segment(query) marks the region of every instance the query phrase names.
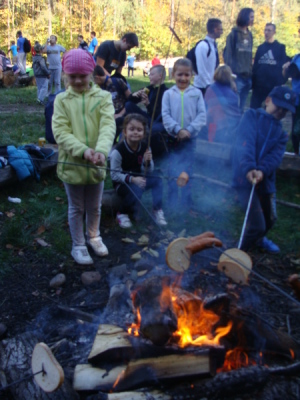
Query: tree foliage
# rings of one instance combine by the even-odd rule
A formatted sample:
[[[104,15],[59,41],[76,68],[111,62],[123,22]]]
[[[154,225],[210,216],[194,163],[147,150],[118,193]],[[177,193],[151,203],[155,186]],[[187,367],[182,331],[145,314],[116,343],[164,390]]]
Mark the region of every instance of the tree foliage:
[[[184,56],[191,47],[206,34],[206,22],[208,18],[215,17],[219,18],[223,21],[224,34],[219,40],[220,53],[225,46],[226,36],[235,24],[235,20],[239,10],[244,7],[249,7],[249,3],[244,0],[201,0],[142,0],[84,0],[1,0],[0,5],[0,47],[6,52],[11,40],[15,40],[17,30],[22,30],[23,34],[33,42],[37,40],[43,43],[50,34],[56,34],[59,38],[58,42],[68,48],[78,47],[77,36],[80,32],[88,42],[90,38],[90,31],[96,31],[99,42],[108,39],[118,39],[125,33],[131,31],[136,32],[139,37],[140,45],[136,52],[141,59],[150,59],[158,52],[161,58],[170,53],[175,56]],[[252,29],[254,40],[254,52],[258,45],[264,41],[263,32],[265,23],[272,22],[277,26],[277,40],[287,45],[287,53],[292,56],[300,51],[300,40],[299,36],[300,22],[300,13],[299,0],[290,0],[286,2],[282,0],[251,0],[250,5],[255,10],[255,22]],[[175,30],[182,43],[171,37],[170,25],[174,25]]]

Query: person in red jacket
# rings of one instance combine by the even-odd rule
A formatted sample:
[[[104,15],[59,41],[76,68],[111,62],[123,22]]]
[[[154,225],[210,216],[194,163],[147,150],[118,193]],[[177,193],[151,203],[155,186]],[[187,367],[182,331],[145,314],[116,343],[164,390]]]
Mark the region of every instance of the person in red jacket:
[[[158,59],[158,54],[156,54],[156,55],[152,60],[151,62],[152,66],[158,65],[161,64],[159,57]]]

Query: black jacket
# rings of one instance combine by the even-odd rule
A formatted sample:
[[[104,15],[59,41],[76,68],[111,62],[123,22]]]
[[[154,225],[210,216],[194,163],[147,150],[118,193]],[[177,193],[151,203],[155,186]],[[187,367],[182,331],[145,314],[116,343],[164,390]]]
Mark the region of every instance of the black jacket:
[[[286,78],[283,77],[282,72],[282,65],[290,59],[286,54],[285,45],[282,44],[275,40],[273,43],[265,42],[259,46],[258,46],[254,61],[252,81],[253,81],[253,88],[258,90],[261,88],[265,90],[267,89],[270,91],[276,86],[280,86],[286,82]]]

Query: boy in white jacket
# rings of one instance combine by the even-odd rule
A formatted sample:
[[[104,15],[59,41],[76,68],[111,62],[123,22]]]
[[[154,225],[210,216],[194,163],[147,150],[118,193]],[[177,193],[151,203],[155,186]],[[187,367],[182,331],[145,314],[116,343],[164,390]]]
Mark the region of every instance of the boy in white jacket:
[[[169,136],[168,141],[169,152],[168,157],[168,173],[169,177],[168,186],[168,200],[170,207],[177,207],[178,199],[178,188],[176,182],[176,178],[183,170],[191,176],[193,172],[193,166],[195,155],[195,140],[201,129],[206,123],[206,114],[205,105],[202,94],[200,90],[190,85],[192,74],[192,64],[188,58],[181,58],[174,63],[173,74],[176,84],[164,93],[162,103],[162,112],[163,124]],[[190,208],[192,205],[191,184],[189,180],[187,185],[182,189],[181,198],[181,205]]]

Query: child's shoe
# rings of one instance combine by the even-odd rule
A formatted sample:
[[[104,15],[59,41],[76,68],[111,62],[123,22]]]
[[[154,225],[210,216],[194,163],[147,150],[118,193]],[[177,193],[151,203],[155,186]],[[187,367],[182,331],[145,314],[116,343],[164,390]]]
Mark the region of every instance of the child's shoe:
[[[158,225],[165,226],[167,225],[167,223],[165,219],[164,214],[162,209],[158,209],[160,210],[154,210],[153,213],[155,220]]]
[[[266,237],[264,237],[256,243],[258,247],[261,251],[273,254],[276,254],[280,252],[280,248],[274,243]]]
[[[132,227],[132,224],[130,220],[128,215],[126,214],[117,213],[117,217],[116,218],[118,223],[121,228],[128,228]]]
[[[108,250],[106,246],[103,242],[101,237],[100,236],[88,240],[87,243],[93,250],[96,255],[102,257],[108,255]]]
[[[72,249],[71,254],[74,259],[76,262],[77,263],[81,265],[88,265],[93,264],[93,260],[90,256],[89,254],[86,246],[74,246]]]

